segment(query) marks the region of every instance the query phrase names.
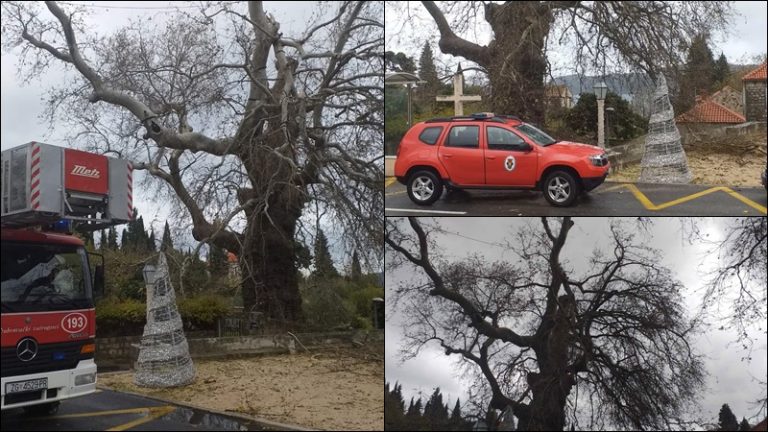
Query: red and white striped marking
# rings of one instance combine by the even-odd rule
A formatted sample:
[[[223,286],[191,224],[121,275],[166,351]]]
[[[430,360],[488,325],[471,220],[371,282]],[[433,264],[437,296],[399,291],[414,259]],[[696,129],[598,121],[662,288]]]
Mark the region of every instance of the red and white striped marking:
[[[127,197],[128,207],[128,219],[131,220],[133,216],[132,195],[132,173],[133,169],[132,165],[129,161],[127,164],[128,182],[128,187],[127,189],[128,193]]]
[[[40,148],[37,142],[32,142],[31,147],[32,147],[31,154],[31,167],[30,169],[31,173],[30,177],[31,185],[30,189],[31,193],[30,201],[32,210],[37,210],[40,205]]]

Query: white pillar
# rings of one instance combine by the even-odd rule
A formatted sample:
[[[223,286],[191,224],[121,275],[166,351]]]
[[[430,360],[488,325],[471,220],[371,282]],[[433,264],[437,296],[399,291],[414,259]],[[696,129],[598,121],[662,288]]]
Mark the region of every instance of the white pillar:
[[[605,138],[604,140],[605,135],[604,114],[604,106],[605,102],[602,98],[597,100],[598,112],[598,146],[605,149]]]

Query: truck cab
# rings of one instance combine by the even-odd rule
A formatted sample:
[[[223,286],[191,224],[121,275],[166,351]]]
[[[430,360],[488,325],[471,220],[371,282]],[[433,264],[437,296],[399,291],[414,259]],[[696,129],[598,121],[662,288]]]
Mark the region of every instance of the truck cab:
[[[2,228],[0,247],[0,288],[2,331],[0,345],[2,360],[1,380],[2,410],[23,406],[36,413],[52,413],[61,400],[94,392],[96,384],[96,366],[93,359],[95,351],[95,325],[94,292],[99,292],[103,286],[101,276],[93,278],[88,257],[82,241],[75,236],[24,229]],[[100,270],[95,274],[104,275]]]

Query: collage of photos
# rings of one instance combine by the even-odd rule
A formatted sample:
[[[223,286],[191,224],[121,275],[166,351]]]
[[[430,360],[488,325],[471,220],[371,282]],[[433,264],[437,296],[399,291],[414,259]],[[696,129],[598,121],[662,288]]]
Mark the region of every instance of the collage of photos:
[[[768,1],[115,1],[2,1],[2,116],[0,164],[0,431],[200,430],[479,431],[768,431]]]

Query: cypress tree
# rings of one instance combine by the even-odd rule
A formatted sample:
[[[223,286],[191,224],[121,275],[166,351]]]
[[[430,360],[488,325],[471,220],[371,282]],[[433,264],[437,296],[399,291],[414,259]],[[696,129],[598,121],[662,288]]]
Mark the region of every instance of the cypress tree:
[[[212,275],[225,275],[227,272],[227,257],[224,249],[216,246],[212,244],[209,244],[209,252],[208,256],[209,268]]]
[[[421,54],[419,62],[419,78],[425,82],[420,88],[420,93],[424,101],[431,100],[434,105],[434,98],[440,87],[440,83],[435,66],[433,53],[428,42],[425,42]]]
[[[322,230],[318,228],[318,232],[316,238],[314,248],[314,254],[315,270],[313,274],[317,277],[324,278],[338,277],[338,273],[333,263],[332,258],[328,249],[328,242],[326,237]]]
[[[742,421],[740,424],[739,431],[751,431],[751,427],[747,420],[743,417]]]
[[[719,430],[724,431],[738,431],[739,427],[739,424],[735,416],[728,405],[729,404],[724,404],[721,408],[719,414]]]
[[[722,86],[728,79],[730,75],[730,68],[728,64],[727,60],[723,53],[721,54],[714,64],[713,75],[713,80],[717,87]]]
[[[108,245],[106,234],[104,230],[101,230],[99,248],[99,250],[104,250]]]
[[[147,250],[152,253],[156,252],[155,237],[153,229],[151,229],[151,235],[148,237],[147,242]]]
[[[173,245],[172,240],[170,234],[170,229],[167,220],[166,220],[162,237],[161,245],[160,250],[164,252],[168,252],[173,250]]]

